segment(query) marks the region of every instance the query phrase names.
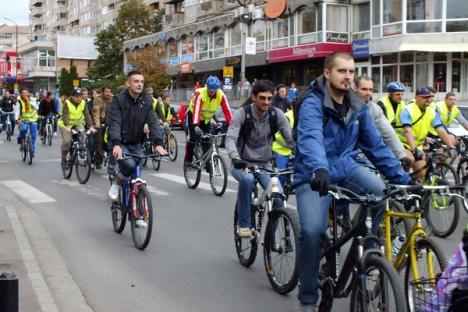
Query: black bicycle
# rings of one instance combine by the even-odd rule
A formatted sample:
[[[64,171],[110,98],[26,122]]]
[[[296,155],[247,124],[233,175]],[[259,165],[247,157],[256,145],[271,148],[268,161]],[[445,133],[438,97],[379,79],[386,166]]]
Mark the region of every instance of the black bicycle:
[[[65,166],[62,166],[62,172],[65,179],[69,179],[72,175],[73,167],[75,167],[76,171],[76,175],[78,180],[81,184],[85,184],[89,179],[91,171],[91,155],[87,147],[85,142],[81,143],[80,138],[81,133],[86,130],[78,131],[72,128],[72,136],[71,147],[67,155],[66,162]]]
[[[11,137],[13,130],[13,125],[10,118],[11,115],[14,115],[14,111],[12,112],[5,112],[0,109],[0,120],[1,122],[3,118],[4,120],[4,124],[1,124],[0,126],[5,128],[6,138],[7,136],[7,141],[11,141]]]
[[[164,149],[168,152],[168,159],[174,162],[177,158],[178,152],[178,145],[177,140],[175,136],[172,132],[171,126],[170,126],[163,128],[163,145]]]
[[[23,162],[27,162],[30,166],[32,164],[33,154],[33,148],[32,143],[31,130],[32,122],[26,121],[22,122],[28,124],[27,130],[21,141],[20,149],[21,155]]]
[[[45,117],[42,117],[47,119],[45,124],[43,128],[42,126],[40,132],[41,134],[41,140],[43,144],[47,144],[45,143],[47,142],[49,146],[52,145],[53,133],[53,128],[54,120],[55,116],[51,115]],[[42,121],[41,124],[42,125]]]

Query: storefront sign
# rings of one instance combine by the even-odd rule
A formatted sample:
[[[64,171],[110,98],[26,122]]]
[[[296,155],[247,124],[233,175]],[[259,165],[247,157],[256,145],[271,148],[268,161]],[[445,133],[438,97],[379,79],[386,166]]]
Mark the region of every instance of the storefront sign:
[[[187,74],[192,73],[192,67],[193,69],[192,63],[185,62],[181,64],[180,69],[180,74]]]
[[[306,59],[313,58],[324,57],[334,52],[344,52],[351,53],[351,44],[329,43],[318,43],[316,44],[309,44],[297,46],[289,48],[285,48],[281,49],[273,50],[268,53],[268,59],[269,63],[273,63]]]
[[[230,57],[226,58],[226,66],[230,66],[239,67],[241,64],[241,58],[240,56],[236,56],[234,57]]]
[[[232,88],[233,83],[232,81],[232,77],[224,77],[223,89],[226,90],[231,90]]]
[[[369,56],[369,39],[361,39],[357,40],[352,41],[352,54],[353,58],[368,58]]]
[[[347,43],[348,41],[348,34],[346,33],[328,32],[327,31],[326,41],[328,42]]]
[[[178,56],[172,56],[174,57],[170,57],[169,61],[169,65],[173,66],[174,65],[178,65],[180,62],[180,60]]]
[[[223,77],[232,77],[230,78],[234,77],[234,67],[232,66],[227,66],[223,67]]]
[[[256,38],[254,37],[246,37],[246,43],[245,50],[245,54],[250,55],[256,55]]]
[[[191,54],[182,55],[180,58],[180,61],[183,62],[194,62],[195,58],[193,53]]]

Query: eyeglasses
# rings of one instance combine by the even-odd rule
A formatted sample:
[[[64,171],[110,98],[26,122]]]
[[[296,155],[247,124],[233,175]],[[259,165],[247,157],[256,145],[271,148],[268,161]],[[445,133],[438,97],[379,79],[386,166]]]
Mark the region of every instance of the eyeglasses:
[[[265,102],[266,100],[270,101],[272,100],[272,96],[268,96],[268,97],[260,95],[258,97],[259,100]]]

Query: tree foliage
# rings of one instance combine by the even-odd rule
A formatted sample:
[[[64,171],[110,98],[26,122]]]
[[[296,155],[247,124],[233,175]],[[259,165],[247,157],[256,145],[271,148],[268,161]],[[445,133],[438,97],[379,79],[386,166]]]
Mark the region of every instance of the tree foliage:
[[[59,82],[60,94],[69,96],[71,93],[74,87],[73,86],[73,80],[77,80],[79,79],[76,67],[73,64],[70,68],[70,71],[64,68],[61,69],[60,77],[59,78]]]

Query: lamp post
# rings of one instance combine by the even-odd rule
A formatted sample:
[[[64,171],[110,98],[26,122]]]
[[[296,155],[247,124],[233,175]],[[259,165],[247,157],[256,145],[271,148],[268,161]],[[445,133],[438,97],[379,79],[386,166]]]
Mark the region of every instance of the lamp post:
[[[246,9],[247,12],[242,14],[239,19],[242,23],[241,24],[242,29],[241,30],[241,49],[242,47],[241,56],[241,64],[240,81],[243,83],[245,79],[245,65],[246,55],[245,51],[246,45],[246,39],[248,35],[248,29],[250,24],[254,19],[252,15],[254,6],[252,5],[243,5]]]
[[[6,17],[2,17],[7,21],[12,22],[16,27],[16,42],[15,47],[16,45],[15,60],[16,60],[15,63],[16,68],[15,69],[16,79],[16,83],[18,83],[18,58],[19,60],[18,53],[18,23],[17,23],[11,19]]]

